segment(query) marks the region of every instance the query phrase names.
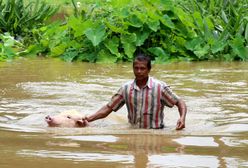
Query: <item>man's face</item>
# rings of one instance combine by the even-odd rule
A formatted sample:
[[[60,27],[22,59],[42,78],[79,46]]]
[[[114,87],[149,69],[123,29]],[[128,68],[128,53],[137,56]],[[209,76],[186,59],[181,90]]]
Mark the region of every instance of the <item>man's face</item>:
[[[147,79],[148,76],[150,71],[147,66],[147,61],[143,61],[135,60],[133,66],[133,71],[136,78],[136,80],[142,80]]]

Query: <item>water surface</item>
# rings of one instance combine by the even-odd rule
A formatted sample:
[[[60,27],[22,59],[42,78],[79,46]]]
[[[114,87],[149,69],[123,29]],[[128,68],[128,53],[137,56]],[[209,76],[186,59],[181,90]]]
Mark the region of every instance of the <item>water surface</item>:
[[[133,78],[132,65],[128,63],[122,64],[101,64],[79,63],[68,63],[56,60],[38,58],[30,60],[23,59],[12,62],[0,62],[0,168],[22,167],[29,168],[37,167],[94,167],[98,168],[113,167],[135,167],[139,168],[154,167],[248,167],[248,67],[248,63],[238,62],[225,63],[211,62],[176,63],[160,65],[153,65],[151,76],[164,81],[181,97],[186,101],[188,108],[186,127],[183,131],[175,131],[176,122],[179,116],[176,107],[171,109],[165,108],[165,122],[166,128],[162,130],[147,130],[130,128],[127,122],[127,115],[125,107],[105,119],[97,121],[87,128],[48,128],[44,120],[45,115],[54,115],[66,110],[75,110],[87,114],[93,113],[107,103],[120,86]]]

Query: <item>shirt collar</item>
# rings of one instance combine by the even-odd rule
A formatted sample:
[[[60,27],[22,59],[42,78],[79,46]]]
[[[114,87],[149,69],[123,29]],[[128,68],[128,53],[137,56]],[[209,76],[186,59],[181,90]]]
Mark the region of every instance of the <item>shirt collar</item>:
[[[150,89],[152,88],[152,77],[148,77],[148,80],[144,88],[147,87]],[[133,89],[140,90],[140,88],[136,85],[136,81],[135,78],[132,85],[133,87]]]

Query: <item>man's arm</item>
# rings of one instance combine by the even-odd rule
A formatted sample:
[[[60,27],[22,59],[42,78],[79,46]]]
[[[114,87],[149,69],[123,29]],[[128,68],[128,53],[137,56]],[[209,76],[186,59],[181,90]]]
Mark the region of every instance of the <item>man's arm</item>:
[[[87,116],[84,118],[82,119],[87,121],[90,122],[103,118],[107,117],[113,110],[108,106],[106,105],[104,106],[95,113],[89,116]]]
[[[176,105],[178,108],[178,112],[179,110],[180,117],[177,122],[176,130],[180,130],[184,128],[185,128],[185,120],[187,111],[187,107],[185,103],[182,99],[179,99],[179,100]]]

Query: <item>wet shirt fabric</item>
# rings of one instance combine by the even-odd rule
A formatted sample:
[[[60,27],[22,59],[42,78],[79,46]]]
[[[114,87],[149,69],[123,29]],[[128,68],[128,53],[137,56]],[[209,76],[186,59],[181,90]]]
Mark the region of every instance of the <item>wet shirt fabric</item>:
[[[163,118],[164,120],[164,106],[173,107],[178,101],[179,97],[174,93],[172,91],[169,86],[165,83],[161,81],[155,79],[149,76],[147,83],[143,88],[139,88],[136,84],[135,80],[129,82],[123,85],[119,90],[112,98],[110,102],[106,105],[114,111],[116,111],[122,107],[125,103],[128,111],[128,119],[131,125],[141,128],[153,128],[158,129],[164,127]]]

